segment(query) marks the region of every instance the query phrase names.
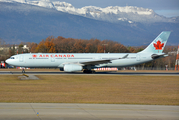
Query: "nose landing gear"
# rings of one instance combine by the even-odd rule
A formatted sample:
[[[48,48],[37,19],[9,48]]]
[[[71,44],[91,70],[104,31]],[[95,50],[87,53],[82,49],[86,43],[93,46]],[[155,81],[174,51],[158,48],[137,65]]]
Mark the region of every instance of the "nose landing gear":
[[[24,67],[22,70],[22,73],[25,73]]]

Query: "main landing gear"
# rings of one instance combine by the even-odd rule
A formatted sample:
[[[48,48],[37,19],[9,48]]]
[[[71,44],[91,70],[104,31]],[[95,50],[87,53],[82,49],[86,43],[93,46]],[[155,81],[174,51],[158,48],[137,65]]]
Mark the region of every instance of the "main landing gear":
[[[85,69],[84,71],[83,69],[83,73],[90,73],[94,74],[96,72],[93,70],[89,70]]]

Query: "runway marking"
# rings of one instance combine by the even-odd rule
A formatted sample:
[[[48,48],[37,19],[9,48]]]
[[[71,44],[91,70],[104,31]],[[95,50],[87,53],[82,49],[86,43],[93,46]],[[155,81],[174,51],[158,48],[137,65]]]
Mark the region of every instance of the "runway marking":
[[[76,106],[78,107],[87,113],[94,118],[98,119],[98,117],[97,117],[86,110],[78,105]]]
[[[32,103],[29,103],[30,107],[31,107],[35,114],[36,115],[37,115],[37,117],[41,120],[40,115],[39,117],[39,113],[38,112],[38,116],[37,113],[31,104]]]

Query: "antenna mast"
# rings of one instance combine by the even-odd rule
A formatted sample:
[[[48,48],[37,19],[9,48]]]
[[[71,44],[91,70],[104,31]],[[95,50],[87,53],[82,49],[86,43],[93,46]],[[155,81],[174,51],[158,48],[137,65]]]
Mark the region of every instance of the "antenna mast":
[[[179,71],[179,44],[178,46],[177,55],[175,65],[175,70],[177,70],[178,69]]]

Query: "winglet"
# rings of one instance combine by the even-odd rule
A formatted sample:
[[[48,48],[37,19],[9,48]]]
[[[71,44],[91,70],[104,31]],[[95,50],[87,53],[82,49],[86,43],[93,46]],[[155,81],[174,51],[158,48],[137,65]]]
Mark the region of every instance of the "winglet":
[[[129,54],[126,55],[121,58],[118,59],[123,59],[127,58]]]

